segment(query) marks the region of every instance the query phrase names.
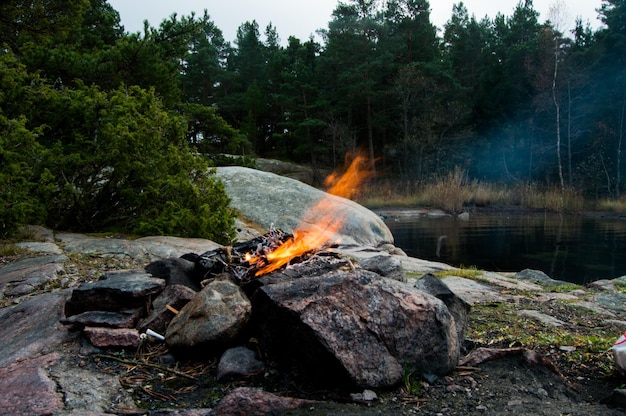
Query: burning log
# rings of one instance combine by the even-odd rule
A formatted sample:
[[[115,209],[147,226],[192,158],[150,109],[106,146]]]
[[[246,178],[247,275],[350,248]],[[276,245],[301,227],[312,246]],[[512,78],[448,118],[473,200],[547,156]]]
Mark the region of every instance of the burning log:
[[[323,245],[315,249],[305,250],[301,252],[295,252],[294,256],[289,257],[277,267],[269,270],[269,266],[273,265],[273,256],[280,248],[291,247],[297,244],[294,234],[287,233],[279,229],[272,227],[268,233],[248,241],[238,243],[231,246],[223,247],[200,254],[188,253],[181,257],[195,263],[193,274],[198,281],[208,281],[226,273],[234,282],[240,285],[245,285],[257,277],[288,264],[302,262],[325,250],[329,249],[333,245]]]

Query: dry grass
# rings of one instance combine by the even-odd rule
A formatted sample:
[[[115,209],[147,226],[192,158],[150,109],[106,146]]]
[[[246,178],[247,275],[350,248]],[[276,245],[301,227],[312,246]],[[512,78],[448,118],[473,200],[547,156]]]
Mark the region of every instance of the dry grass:
[[[0,241],[0,258],[5,257],[10,257],[17,256],[23,254],[26,250],[16,245],[15,243],[3,241]]]
[[[626,197],[623,197],[617,200],[609,199],[605,199],[597,201],[596,205],[596,209],[603,211],[621,213],[626,213]]]
[[[546,188],[534,183],[510,186],[483,182],[476,180],[469,181],[466,171],[457,168],[452,172],[426,183],[402,185],[388,181],[374,183],[358,197],[358,202],[371,208],[379,208],[387,206],[408,207],[429,207],[442,209],[451,213],[458,213],[470,206],[482,207],[493,206],[517,206],[521,208],[540,209],[557,212],[582,210],[585,206],[586,202],[579,192],[569,189],[563,191],[556,187]],[[619,201],[607,201],[598,208],[617,212],[626,212],[626,198]]]
[[[583,209],[585,201],[580,193],[571,189],[567,189],[563,191],[556,187],[550,188],[542,188],[535,184],[529,184],[518,187],[517,191],[519,200],[519,205],[525,208],[544,209],[557,212],[568,211],[574,211]]]

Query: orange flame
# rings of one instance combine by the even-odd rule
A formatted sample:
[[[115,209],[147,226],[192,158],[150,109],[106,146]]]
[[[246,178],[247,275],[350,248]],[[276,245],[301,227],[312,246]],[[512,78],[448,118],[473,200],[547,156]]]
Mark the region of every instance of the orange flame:
[[[367,169],[370,164],[370,162],[368,158],[362,155],[357,155],[352,161],[348,169],[343,175],[339,175],[339,171],[335,171],[326,178],[324,183],[328,188],[327,192],[333,195],[339,196],[350,199],[357,193],[361,184],[366,180],[373,176],[373,171]],[[346,159],[351,155],[347,154]]]
[[[280,268],[296,258],[308,252],[316,250],[330,244],[338,243],[340,241],[333,241],[343,224],[343,217],[338,215],[333,198],[324,198],[310,210],[316,212],[325,212],[324,216],[315,226],[305,227],[302,223],[293,231],[293,238],[287,241],[266,256],[268,263],[256,272],[257,276],[269,273]],[[372,171],[368,170],[370,162],[366,156],[356,155],[345,173],[334,172],[326,178],[325,184],[328,188],[327,193],[334,195],[349,198],[353,197],[358,191],[362,183],[373,176]],[[251,258],[247,261],[251,264],[256,263],[259,259]]]

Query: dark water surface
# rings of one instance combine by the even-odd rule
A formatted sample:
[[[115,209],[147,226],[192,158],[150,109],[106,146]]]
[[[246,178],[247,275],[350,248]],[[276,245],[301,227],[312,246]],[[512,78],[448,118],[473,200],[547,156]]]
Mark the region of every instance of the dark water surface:
[[[607,219],[576,215],[526,213],[522,214],[471,214],[469,220],[465,221],[450,217],[434,218],[405,211],[395,213],[387,214],[385,221],[394,236],[396,246],[400,247],[410,256],[447,263],[456,266],[475,266],[480,269],[495,271],[518,271],[528,268],[541,270],[553,278],[579,284],[583,284],[600,279],[612,279],[626,274],[626,220]]]

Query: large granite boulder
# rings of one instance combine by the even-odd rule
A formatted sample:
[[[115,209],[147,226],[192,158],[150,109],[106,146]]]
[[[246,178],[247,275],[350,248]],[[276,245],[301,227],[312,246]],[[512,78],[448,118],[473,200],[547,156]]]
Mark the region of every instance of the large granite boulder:
[[[317,276],[279,280],[260,278],[265,283],[271,283],[257,289],[252,299],[253,309],[261,344],[266,353],[288,367],[296,367],[311,380],[315,379],[353,384],[367,388],[387,388],[399,384],[407,369],[420,373],[445,375],[456,367],[460,353],[460,346],[454,320],[445,304],[435,297],[401,283],[362,269],[352,271],[336,270]]]
[[[216,177],[223,181],[232,206],[241,212],[243,216],[250,219],[265,229],[269,229],[271,225],[289,232],[297,227],[306,228],[315,227],[329,214],[342,221],[343,225],[338,232],[342,245],[358,244],[378,247],[385,243],[393,243],[393,235],[380,217],[366,208],[350,200],[331,195],[299,181],[271,173],[243,167],[218,167]],[[329,204],[325,204],[323,209],[315,207],[324,197],[328,199]]]

